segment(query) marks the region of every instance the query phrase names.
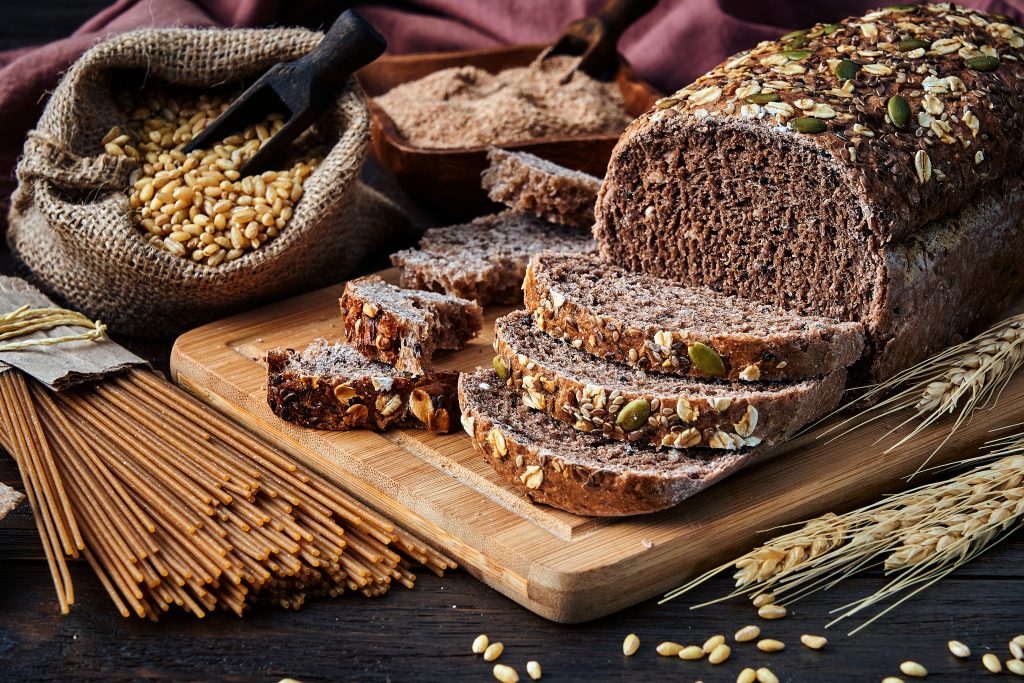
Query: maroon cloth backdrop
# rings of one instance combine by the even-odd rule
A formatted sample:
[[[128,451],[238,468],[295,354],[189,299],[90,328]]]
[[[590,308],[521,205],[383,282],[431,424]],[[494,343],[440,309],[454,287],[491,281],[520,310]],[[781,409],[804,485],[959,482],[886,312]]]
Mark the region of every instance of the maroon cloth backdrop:
[[[389,52],[396,53],[477,48],[504,44],[550,42],[570,20],[596,12],[605,0],[395,0],[391,2],[342,2],[326,0],[118,0],[66,38],[44,46],[0,52],[0,121],[4,122],[0,145],[0,203],[13,191],[13,170],[27,131],[34,125],[45,103],[45,96],[75,59],[92,44],[112,34],[145,27],[302,25],[320,28],[329,24],[341,9],[354,5],[389,39]],[[896,0],[826,0],[664,0],[625,34],[619,47],[643,77],[666,92],[681,87],[733,53],[764,40],[813,23],[853,15]],[[1024,0],[964,0],[961,4],[1024,19]]]

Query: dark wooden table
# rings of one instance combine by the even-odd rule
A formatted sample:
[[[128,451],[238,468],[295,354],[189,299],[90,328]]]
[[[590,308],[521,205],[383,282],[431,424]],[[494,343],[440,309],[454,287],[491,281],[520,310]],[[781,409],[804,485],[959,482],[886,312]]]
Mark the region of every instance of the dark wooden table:
[[[873,591],[884,583],[880,573],[867,574],[795,606],[786,620],[762,623],[744,600],[693,611],[687,606],[728,592],[728,579],[713,581],[686,600],[659,606],[652,601],[586,625],[556,625],[537,617],[460,571],[441,579],[423,575],[414,590],[397,589],[379,600],[355,595],[313,601],[297,612],[259,607],[242,618],[217,614],[202,620],[175,614],[156,624],[118,616],[85,563],[72,563],[77,601],[69,616],[60,616],[29,510],[25,504],[0,524],[0,681],[141,679],[275,681],[287,676],[306,681],[492,681],[490,666],[469,651],[473,637],[482,632],[506,645],[501,661],[516,667],[525,681],[525,661],[539,659],[547,681],[733,681],[744,666],[770,666],[783,681],[875,681],[898,672],[899,662],[910,657],[923,663],[931,673],[928,680],[961,681],[990,676],[980,665],[980,654],[991,649],[1005,660],[1007,639],[1024,631],[1024,540],[1019,535],[910,602],[867,631],[848,639],[839,628],[824,632],[829,610]],[[95,0],[49,0],[44,7],[23,1],[5,3],[6,16],[0,31],[0,49],[52,39],[66,33],[103,3]],[[747,623],[760,623],[765,635],[787,642],[786,651],[764,655],[748,644],[735,647],[732,659],[719,667],[657,656],[653,647],[663,639],[696,644],[717,633],[730,634]],[[970,663],[959,662],[947,652],[945,642],[953,637],[969,644],[976,654]],[[831,639],[826,649],[815,653],[798,644],[800,633],[823,633]],[[641,651],[631,659],[621,656],[621,640],[631,631],[641,636]],[[13,461],[0,454],[0,481],[22,487]],[[160,357],[170,343],[144,352]]]

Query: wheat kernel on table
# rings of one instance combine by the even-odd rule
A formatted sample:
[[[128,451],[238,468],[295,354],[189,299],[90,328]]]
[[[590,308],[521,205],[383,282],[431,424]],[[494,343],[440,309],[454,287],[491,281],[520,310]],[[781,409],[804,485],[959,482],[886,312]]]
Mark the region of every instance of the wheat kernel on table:
[[[526,665],[527,672],[529,676],[532,680],[540,680],[542,676],[541,666],[538,661],[533,660],[529,660]]]
[[[818,650],[822,649],[827,643],[827,638],[821,636],[809,634],[803,634],[800,638],[802,644],[811,649]]]
[[[494,678],[503,683],[518,683],[519,677],[515,669],[509,666],[502,664],[496,664],[492,671]]]
[[[1017,659],[1011,659],[1006,661],[1006,669],[1018,676],[1024,676],[1024,661]]]
[[[723,643],[716,646],[708,656],[708,661],[712,664],[720,664],[728,660],[731,653],[731,648],[727,645]]]
[[[757,642],[757,649],[763,652],[777,652],[782,650],[786,647],[784,643],[775,639],[763,639]]]
[[[889,676],[882,679],[882,683],[904,683],[903,679],[893,676]]]
[[[741,628],[735,633],[734,638],[737,642],[748,642],[754,640],[760,636],[761,630],[757,625],[749,625]]]
[[[999,673],[1002,669],[1002,665],[998,657],[992,653],[987,653],[982,656],[983,666],[992,673]]]
[[[1024,646],[1014,640],[1010,640],[1008,643],[1008,647],[1011,654],[1014,659],[1024,660]]]
[[[768,604],[758,608],[758,615],[764,619],[779,619],[784,617],[787,615],[787,611],[784,606],[775,604]]]
[[[927,676],[927,669],[919,663],[908,659],[900,664],[900,669],[903,674],[914,677],[923,677]]]
[[[737,677],[736,683],[755,683],[756,679],[756,671],[751,668],[744,668]]]
[[[1016,637],[1012,638],[1012,642],[1014,642],[1023,647],[1024,647],[1024,634],[1023,634],[1015,636]]]
[[[770,593],[763,593],[756,596],[752,601],[754,606],[758,608],[765,606],[774,602],[774,595]]]
[[[780,683],[778,678],[768,667],[762,667],[756,670],[756,678],[759,683]]]
[[[714,650],[719,645],[723,644],[725,641],[725,637],[719,634],[711,637],[705,641],[702,647],[702,651],[708,654]]]
[[[705,653],[700,646],[692,645],[683,648],[679,653],[678,658],[689,661],[693,661],[702,659]]]
[[[623,654],[626,656],[631,656],[636,653],[640,645],[640,640],[636,634],[630,633],[624,639],[622,647]]]
[[[955,656],[961,658],[966,658],[970,656],[971,652],[969,647],[965,644],[956,640],[950,640],[947,644],[949,651]]]
[[[481,634],[475,638],[472,644],[472,652],[475,654],[483,654],[489,646],[489,637],[485,634]]]
[[[500,642],[495,642],[488,645],[483,654],[484,661],[490,662],[494,661],[500,657],[503,652],[503,644]]]
[[[670,641],[663,641],[656,646],[656,651],[659,655],[666,656],[677,656],[683,648],[682,644]]]

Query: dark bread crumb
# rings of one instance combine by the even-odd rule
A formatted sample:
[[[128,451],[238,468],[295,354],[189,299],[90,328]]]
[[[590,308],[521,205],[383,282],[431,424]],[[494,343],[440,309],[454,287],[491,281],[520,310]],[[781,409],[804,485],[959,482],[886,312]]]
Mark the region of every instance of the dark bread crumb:
[[[488,151],[489,166],[482,176],[482,184],[493,201],[502,203],[517,212],[532,214],[544,220],[577,227],[590,231],[594,222],[594,207],[601,180],[583,172],[566,168],[526,152],[513,152],[491,147]]]

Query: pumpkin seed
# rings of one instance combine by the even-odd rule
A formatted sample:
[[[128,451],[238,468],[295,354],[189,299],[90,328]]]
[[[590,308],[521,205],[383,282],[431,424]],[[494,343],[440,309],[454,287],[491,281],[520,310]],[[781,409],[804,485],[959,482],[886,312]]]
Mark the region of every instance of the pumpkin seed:
[[[669,97],[661,100],[656,103],[655,108],[659,110],[663,110],[671,107],[679,103],[679,99]]]
[[[809,29],[802,29],[800,30],[796,30],[781,36],[780,40],[784,41],[803,36],[807,35],[809,33]]]
[[[849,59],[843,59],[836,66],[834,72],[835,76],[841,80],[848,80],[853,79],[861,67],[859,64]]]
[[[651,412],[651,405],[646,399],[640,398],[631,401],[621,408],[616,419],[616,424],[627,432],[636,430],[646,424]]]
[[[899,95],[896,95],[889,98],[887,102],[887,111],[891,121],[897,128],[905,128],[911,123],[912,117],[910,106],[907,100]]]
[[[790,127],[798,132],[802,133],[815,134],[823,132],[827,129],[827,125],[823,120],[812,117],[803,117],[794,119],[789,122]]]
[[[836,32],[841,26],[837,23],[831,23],[824,26],[822,31],[824,35],[830,35]]]
[[[508,370],[500,356],[495,355],[492,361],[493,368],[500,379],[504,381],[508,379],[509,375]]]
[[[917,5],[913,4],[902,4],[900,5],[892,5],[884,7],[882,9],[894,12],[910,12],[916,9]]]
[[[808,44],[809,40],[808,36],[802,36],[788,41],[784,43],[784,47],[788,50],[792,50],[802,48]]]
[[[901,52],[908,52],[917,49],[922,48],[926,49],[930,47],[930,42],[917,39],[907,39],[899,41],[896,45]]]
[[[725,369],[723,361],[717,352],[709,346],[699,342],[693,342],[688,347],[688,354],[693,364],[699,369],[712,376],[721,376],[725,374]]]
[[[757,93],[759,94],[752,95],[746,98],[749,103],[762,105],[771,102],[777,102],[781,100],[781,97],[776,93]]]
[[[1001,64],[998,58],[987,55],[982,55],[970,58],[965,61],[967,68],[976,71],[989,72],[997,70]]]
[[[812,54],[810,50],[796,49],[789,49],[782,52],[783,55],[791,59],[795,60],[799,60],[804,59],[808,57]]]

